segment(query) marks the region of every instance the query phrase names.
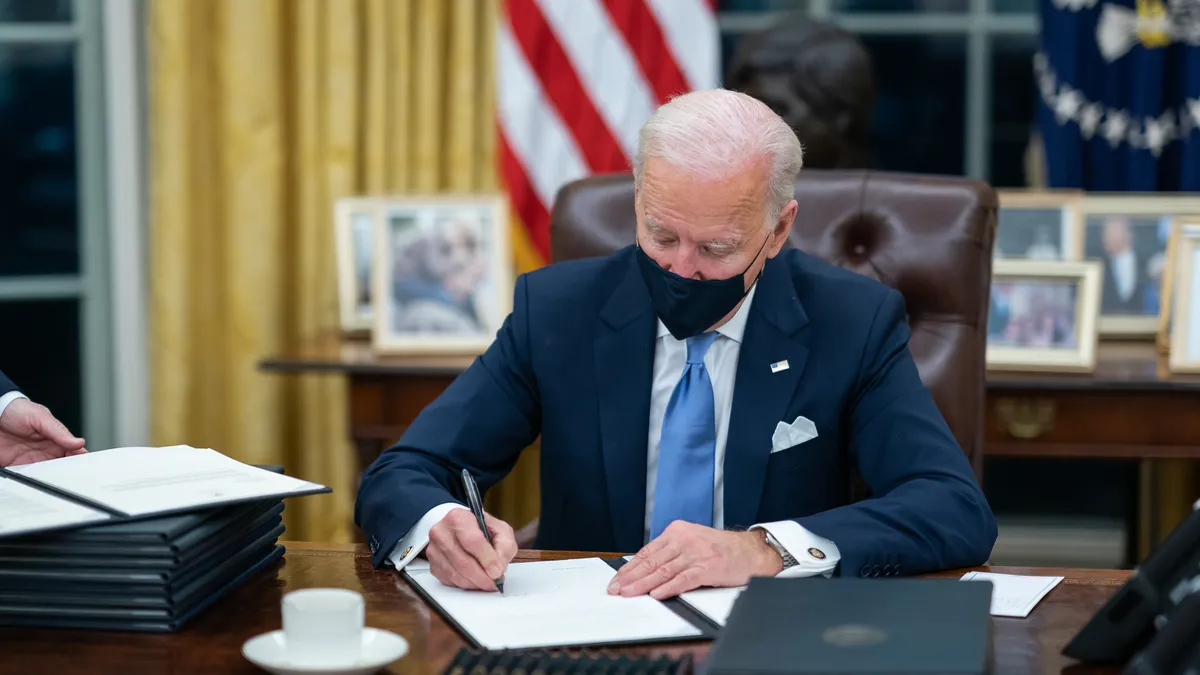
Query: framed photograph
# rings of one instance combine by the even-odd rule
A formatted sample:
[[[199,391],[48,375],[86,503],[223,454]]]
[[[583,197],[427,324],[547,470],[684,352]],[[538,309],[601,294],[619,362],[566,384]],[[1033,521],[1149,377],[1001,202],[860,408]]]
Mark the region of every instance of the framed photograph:
[[[488,348],[512,306],[513,278],[507,202],[501,196],[442,196],[385,200],[378,209],[380,224],[376,229],[378,257],[374,276],[375,302],[373,344],[377,352],[389,354],[479,354]]]
[[[1086,258],[1100,260],[1104,263],[1101,308],[1100,332],[1104,336],[1153,337],[1156,333],[1161,305],[1161,279],[1166,267],[1166,248],[1173,217],[1200,213],[1200,198],[1163,195],[1089,194],[1084,201],[1085,225],[1084,254]]]
[[[1102,271],[1101,264],[1095,261],[1054,261],[1002,259],[995,261],[988,325],[986,359],[989,370],[1088,372],[1094,369],[1098,336],[1097,327]]]
[[[1157,319],[1156,342],[1157,351],[1161,354],[1169,353],[1171,323],[1170,319],[1173,311],[1173,299],[1175,280],[1177,274],[1181,231],[1183,226],[1183,219],[1176,218],[1172,220],[1169,231],[1165,255],[1166,263],[1160,281],[1160,307]]]
[[[1182,373],[1200,373],[1200,217],[1182,221],[1177,229],[1174,250],[1173,286],[1168,367],[1171,372]]]
[[[1079,191],[1040,191],[1000,190],[997,230],[994,251],[994,258],[1045,260],[1078,260],[1082,258],[1083,240],[1083,193]]]
[[[372,281],[374,262],[376,201],[368,198],[345,198],[335,201],[334,214],[340,324],[343,332],[351,334],[368,333],[373,327]]]

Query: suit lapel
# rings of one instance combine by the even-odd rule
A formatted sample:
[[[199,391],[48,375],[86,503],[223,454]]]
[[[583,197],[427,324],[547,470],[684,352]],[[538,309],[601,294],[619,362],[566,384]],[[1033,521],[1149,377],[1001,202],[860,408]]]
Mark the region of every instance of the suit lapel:
[[[628,272],[601,311],[595,353],[595,371],[597,379],[600,429],[606,483],[617,551],[634,552],[641,548],[644,535],[645,502],[647,473],[647,444],[654,355],[655,317],[648,293],[631,256]]]
[[[787,263],[773,258],[765,267],[753,302],[740,349],[724,463],[725,528],[743,528],[755,523],[764,483],[774,430],[785,414],[801,379],[809,351],[803,343],[801,330],[807,323],[807,317],[797,297]],[[788,369],[772,372],[771,364],[787,361]]]

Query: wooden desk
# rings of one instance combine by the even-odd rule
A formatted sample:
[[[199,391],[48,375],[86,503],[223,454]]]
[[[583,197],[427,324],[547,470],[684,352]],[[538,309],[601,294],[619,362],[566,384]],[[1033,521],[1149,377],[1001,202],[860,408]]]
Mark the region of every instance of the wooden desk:
[[[289,543],[284,561],[258,575],[245,586],[215,604],[177,634],[166,635],[43,629],[0,629],[0,673],[60,672],[115,673],[263,673],[241,656],[241,646],[249,637],[281,627],[280,599],[287,591],[313,587],[342,587],[362,592],[367,599],[367,625],[401,634],[410,644],[410,653],[386,672],[414,675],[438,675],[465,642],[393,572],[374,569],[364,546]],[[1074,662],[1058,654],[1065,643],[1129,576],[1124,571],[993,568],[1001,572],[1062,575],[1066,579],[1045,598],[1027,619],[995,618],[995,674],[1061,673]],[[702,659],[710,643],[643,648],[638,650],[677,655],[687,650]],[[574,557],[582,554],[522,551],[519,561]],[[1118,670],[1076,666],[1067,673],[1114,673]],[[936,576],[957,577],[962,570]]]

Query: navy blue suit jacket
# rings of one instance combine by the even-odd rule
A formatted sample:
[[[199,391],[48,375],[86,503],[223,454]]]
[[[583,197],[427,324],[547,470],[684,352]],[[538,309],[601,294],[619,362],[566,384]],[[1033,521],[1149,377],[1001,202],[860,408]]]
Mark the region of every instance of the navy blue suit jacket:
[[[9,379],[5,376],[3,372],[0,372],[0,396],[19,390],[18,387]]]
[[[909,330],[902,296],[879,282],[818,260],[796,249],[786,249],[766,264],[751,306],[738,361],[724,467],[725,528],[732,529],[789,518],[839,546],[841,574],[911,574],[985,563],[996,538],[995,520],[967,460],[919,376],[908,347]],[[396,544],[428,509],[447,501],[465,502],[458,473],[466,466],[479,478],[481,490],[496,484],[511,470],[521,451],[541,436],[541,513],[536,547],[550,549],[633,552],[643,545],[647,471],[646,460],[656,316],[630,246],[608,257],[555,264],[518,277],[513,308],[490,348],[446,389],[364,474],[356,505],[356,522],[367,534],[376,565],[382,565]],[[814,422],[819,436],[792,448],[771,453],[775,425],[802,415]],[[853,465],[871,489],[871,499],[851,504],[849,472]],[[773,374],[769,365],[784,359],[791,367]]]

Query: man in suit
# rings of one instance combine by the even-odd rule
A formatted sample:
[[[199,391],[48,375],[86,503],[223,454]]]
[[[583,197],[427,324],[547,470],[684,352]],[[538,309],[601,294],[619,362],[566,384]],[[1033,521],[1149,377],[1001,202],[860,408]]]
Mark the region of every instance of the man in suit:
[[[0,371],[0,467],[31,463],[65,456],[86,453],[84,440],[77,438],[43,406],[31,401]]]
[[[641,130],[634,166],[638,243],[605,258],[558,263],[519,277],[512,310],[489,349],[420,414],[400,440],[365,471],[356,506],[356,521],[368,535],[375,563],[402,567],[424,550],[433,574],[445,584],[490,591],[517,550],[511,526],[487,515],[493,543],[488,545],[466,504],[459,473],[466,467],[486,490],[507,475],[523,449],[541,436],[541,514],[536,547],[639,553],[615,578],[610,593],[666,597],[700,586],[741,586],[752,576],[837,574],[871,576],[910,574],[985,563],[996,536],[995,520],[968,462],[919,377],[908,347],[909,328],[901,295],[878,282],[784,247],[798,208],[793,185],[801,164],[801,148],[793,131],[765,105],[743,94],[719,90],[686,94],[661,107]],[[850,469],[866,480],[874,498],[850,504]]]
[[[1115,216],[1105,220],[1102,232],[1103,258],[1107,278],[1103,284],[1102,299],[1102,312],[1116,314],[1143,314],[1145,276],[1142,271],[1142,263],[1134,248],[1134,240],[1131,224],[1128,218],[1123,216]]]

